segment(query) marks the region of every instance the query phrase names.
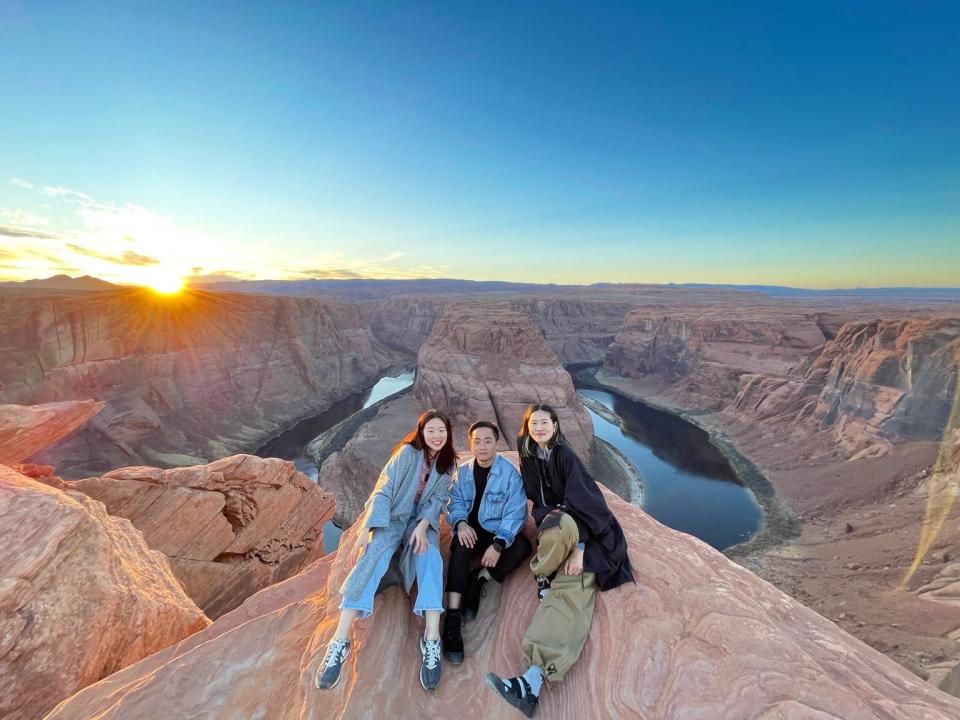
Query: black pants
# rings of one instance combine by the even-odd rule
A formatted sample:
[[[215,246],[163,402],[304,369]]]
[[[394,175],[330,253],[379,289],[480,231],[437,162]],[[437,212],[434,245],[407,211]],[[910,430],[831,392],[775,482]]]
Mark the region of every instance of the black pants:
[[[465,593],[471,566],[472,560],[481,558],[483,554],[492,543],[494,535],[481,528],[474,528],[477,532],[477,540],[473,548],[466,548],[460,542],[455,530],[450,548],[446,586],[446,592]],[[519,533],[511,545],[503,550],[495,567],[488,569],[492,578],[500,583],[529,557],[532,551],[532,545],[525,535]]]

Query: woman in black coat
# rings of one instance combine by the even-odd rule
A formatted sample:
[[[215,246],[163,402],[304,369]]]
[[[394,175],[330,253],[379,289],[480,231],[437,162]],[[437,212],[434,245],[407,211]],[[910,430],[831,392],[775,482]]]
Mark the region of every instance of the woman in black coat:
[[[555,410],[547,404],[536,404],[526,410],[518,439],[521,474],[537,528],[537,553],[531,561],[531,567],[537,580],[540,605],[523,638],[523,651],[528,670],[522,675],[504,679],[493,673],[488,674],[486,683],[529,718],[535,713],[543,681],[559,682],[578,659],[591,626],[596,589],[609,590],[634,579],[621,526],[609,509],[602,493],[576,453],[565,442]]]

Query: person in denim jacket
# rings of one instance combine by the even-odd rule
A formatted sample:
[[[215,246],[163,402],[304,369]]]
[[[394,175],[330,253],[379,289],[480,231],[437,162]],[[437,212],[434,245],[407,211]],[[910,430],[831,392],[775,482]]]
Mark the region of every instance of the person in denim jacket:
[[[448,510],[448,522],[453,530],[446,586],[448,600],[442,635],[445,659],[454,663],[463,662],[464,652],[461,631],[461,619],[470,620],[476,617],[484,584],[491,579],[500,583],[532,553],[532,543],[520,532],[527,518],[527,501],[522,480],[515,466],[497,453],[496,448],[500,433],[496,425],[487,421],[477,421],[469,428],[468,435],[474,459],[460,466],[457,481],[452,488]],[[480,567],[470,572],[471,563],[479,557]]]
[[[441,679],[440,617],[442,610],[443,564],[438,546],[441,515],[446,508],[456,468],[456,452],[453,446],[449,419],[437,410],[428,410],[419,417],[416,427],[395,448],[366,504],[354,549],[340,548],[339,553],[351,553],[355,559],[354,567],[340,588],[342,596],[340,620],[316,674],[316,687],[331,690],[339,681],[343,665],[350,651],[350,632],[354,619],[368,617],[373,613],[375,594],[394,557],[399,556],[399,567],[405,589],[409,593],[415,580],[419,589],[413,612],[425,619],[425,631],[419,642],[421,657],[420,683],[427,690],[435,690]]]

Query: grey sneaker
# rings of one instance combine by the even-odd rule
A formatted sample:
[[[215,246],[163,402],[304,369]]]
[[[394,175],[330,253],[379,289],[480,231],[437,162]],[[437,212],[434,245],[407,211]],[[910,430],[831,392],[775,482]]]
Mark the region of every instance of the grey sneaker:
[[[423,657],[420,672],[420,681],[425,690],[432,691],[439,685],[442,674],[442,667],[440,658],[441,652],[441,645],[440,640],[432,640],[428,641],[421,637],[420,642],[420,650]]]
[[[317,671],[315,682],[318,689],[332,689],[339,681],[343,664],[349,654],[350,641],[331,640],[327,647],[323,663]]]

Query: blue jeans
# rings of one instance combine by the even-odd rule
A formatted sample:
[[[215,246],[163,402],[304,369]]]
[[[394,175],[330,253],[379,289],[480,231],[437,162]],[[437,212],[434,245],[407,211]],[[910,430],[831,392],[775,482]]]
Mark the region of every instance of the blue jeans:
[[[439,549],[431,543],[424,554],[415,554],[417,589],[417,596],[413,611],[417,615],[422,617],[425,611],[442,611],[443,564]],[[357,617],[362,619],[372,615],[374,607],[374,598],[382,577],[388,570],[392,555],[384,554],[374,570],[359,599],[353,602],[348,602],[345,597],[341,604],[341,609],[350,609],[359,611]]]

